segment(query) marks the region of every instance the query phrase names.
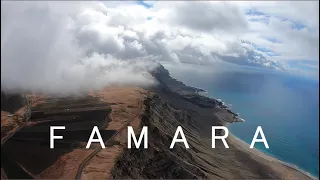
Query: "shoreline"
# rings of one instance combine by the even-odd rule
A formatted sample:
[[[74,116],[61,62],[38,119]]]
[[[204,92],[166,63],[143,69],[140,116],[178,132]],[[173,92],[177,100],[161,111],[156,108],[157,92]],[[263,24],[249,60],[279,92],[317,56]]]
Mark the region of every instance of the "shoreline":
[[[278,159],[270,155],[269,155],[262,151],[256,148],[250,149],[249,147],[250,145],[244,141],[237,137],[229,131],[229,134],[228,139],[239,149],[254,155],[258,156],[258,157],[266,160],[273,163],[278,163],[288,168],[303,174],[304,175],[310,178],[316,180],[320,180],[317,177],[304,170],[303,170],[297,166],[291,163],[286,162]]]
[[[251,149],[249,148],[250,144],[249,144],[237,137],[229,131],[229,139],[236,145],[240,146],[240,148],[247,152],[251,154],[253,154],[268,161],[276,162],[284,166],[293,170],[301,173],[310,178],[315,180],[319,180],[319,178],[304,170],[300,168],[296,165],[288,162],[283,161],[264,152],[256,148]],[[231,107],[227,106],[228,109],[233,113],[237,115],[232,123],[244,122],[246,121],[242,118],[240,118],[240,114],[239,113],[235,113],[233,112]],[[222,99],[217,99],[206,95],[207,98],[213,99],[220,102],[225,106],[225,104]],[[226,122],[224,125],[227,127],[230,123],[231,124],[230,122]],[[207,93],[208,93],[206,90],[204,91]],[[237,121],[240,119],[242,121]]]
[[[228,136],[228,140],[232,141],[231,144],[240,151],[245,153],[256,161],[261,163],[270,168],[281,176],[281,179],[320,179],[316,176],[318,175],[314,176],[308,172],[301,169],[297,166],[293,164],[288,163],[274,157],[270,154],[265,153],[258,149],[254,148],[253,149],[249,148],[250,145],[235,136],[229,131],[230,136]],[[227,106],[225,102],[223,102],[223,98],[219,99],[219,97],[215,97],[210,94],[209,91],[204,88],[197,88],[197,86],[193,86],[187,85],[180,81],[182,84],[192,90],[191,94],[196,94],[202,98],[195,98],[193,103],[197,105],[198,104],[202,105],[201,102],[209,107],[218,108],[222,109],[221,115],[220,121],[223,125],[227,127],[229,123],[244,122],[244,119],[240,117],[240,113],[234,113],[234,110],[230,104],[229,106],[229,101]],[[185,94],[177,92],[182,96]],[[170,76],[168,72],[165,76]],[[172,91],[176,92],[174,88]],[[193,100],[191,97],[189,100]],[[229,115],[233,115],[233,118]],[[179,87],[183,90],[184,88]],[[178,81],[177,79],[174,80]]]

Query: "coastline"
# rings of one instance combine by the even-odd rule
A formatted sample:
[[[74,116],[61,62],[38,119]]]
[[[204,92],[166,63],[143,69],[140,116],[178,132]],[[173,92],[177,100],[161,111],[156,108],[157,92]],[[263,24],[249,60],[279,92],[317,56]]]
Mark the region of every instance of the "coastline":
[[[271,155],[269,155],[260,150],[255,148],[251,149],[249,144],[234,135],[229,131],[229,135],[228,137],[230,141],[240,149],[251,154],[253,154],[268,161],[270,161],[278,163],[286,167],[303,174],[308,177],[315,180],[320,180],[317,177],[304,170],[303,170],[296,165],[281,160],[276,158]],[[245,122],[245,121],[242,117],[241,119],[239,113],[234,113],[231,108],[230,105],[225,105],[225,104],[222,99],[218,99],[208,96],[208,91],[204,90],[203,89],[204,94],[199,94],[201,93],[197,92],[198,94],[217,101],[223,104],[221,105],[224,106],[230,111],[237,116],[234,117],[234,122],[231,123]],[[226,122],[225,124],[226,128],[230,122]]]
[[[299,167],[293,164],[286,162],[280,160],[265,153],[260,150],[255,148],[251,149],[249,147],[250,145],[245,142],[234,135],[230,132],[228,138],[232,143],[234,145],[239,149],[244,151],[250,154],[252,154],[268,161],[275,166],[271,166],[277,171],[281,171],[284,169],[280,167],[278,167],[277,163],[285,167],[302,174],[312,179],[317,180],[319,179],[308,172],[299,168]],[[292,176],[296,178],[294,179],[299,179],[299,177]]]
[[[230,105],[223,102],[223,98],[219,99],[219,97],[212,97],[209,92],[209,91],[204,88],[200,87],[187,85],[180,81],[176,79],[171,78],[169,72],[161,64],[158,71],[155,71],[154,76],[162,83],[165,88],[182,96],[183,99],[192,103],[201,108],[208,109],[213,109],[216,116],[225,127],[230,123],[240,122],[244,122],[245,120],[241,118],[239,113],[234,113]],[[250,149],[248,144],[237,137],[233,135],[229,132],[231,134],[228,138],[228,140],[233,141],[229,143],[240,151],[246,154],[252,163],[252,159],[271,169],[280,176],[280,179],[318,179],[317,175],[315,176],[301,169],[297,166],[280,160],[274,157],[273,158],[271,154],[267,154],[257,149]],[[161,95],[167,93],[162,93],[162,91],[159,91]],[[177,102],[177,106],[180,105],[184,105]]]

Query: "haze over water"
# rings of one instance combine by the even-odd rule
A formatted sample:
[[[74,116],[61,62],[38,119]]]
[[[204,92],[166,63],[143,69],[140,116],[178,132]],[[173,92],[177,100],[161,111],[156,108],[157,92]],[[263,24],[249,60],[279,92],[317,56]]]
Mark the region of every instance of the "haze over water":
[[[227,104],[232,104],[232,111],[240,113],[240,117],[245,119],[245,123],[237,123],[229,125],[228,129],[236,136],[250,145],[257,127],[261,125],[270,148],[266,149],[262,143],[256,143],[255,147],[283,161],[293,164],[319,178],[319,84],[318,80],[260,69],[242,66],[223,64],[218,64],[215,66],[209,67],[190,65],[182,67],[170,64],[163,64],[169,71],[173,77],[178,79],[191,86],[202,88],[208,91],[208,96],[222,100]]]

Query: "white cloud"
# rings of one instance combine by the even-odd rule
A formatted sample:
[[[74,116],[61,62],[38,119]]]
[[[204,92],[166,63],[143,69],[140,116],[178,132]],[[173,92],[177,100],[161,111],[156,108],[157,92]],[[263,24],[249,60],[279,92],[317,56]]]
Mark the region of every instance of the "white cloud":
[[[108,25],[110,18],[103,13],[108,13],[108,9],[100,4],[88,2],[83,2],[79,3],[73,2],[1,2],[2,6],[1,31],[1,83],[2,89],[20,89],[32,91],[39,91],[49,93],[68,93],[84,91],[96,88],[101,88],[110,85],[149,85],[153,83],[153,79],[146,73],[154,67],[154,62],[143,59],[128,58],[123,59],[116,57],[117,53],[126,52],[127,47],[139,52],[139,44],[136,42],[125,44],[121,35],[124,31],[124,28],[120,26],[112,26]],[[62,9],[58,4],[63,3]]]
[[[319,23],[318,25],[319,17],[319,1],[291,1],[293,2],[285,1],[274,2],[268,1],[255,1],[250,3],[238,2],[234,2],[239,4],[239,7],[245,10],[253,9],[260,13],[248,15],[248,19],[255,18],[255,21],[249,21],[249,26],[252,31],[246,33],[245,37],[251,41],[264,46],[280,55],[276,57],[269,57],[270,59],[277,60],[319,60]],[[276,39],[278,42],[263,41],[266,37]],[[261,20],[256,20],[258,16]]]
[[[40,90],[48,92],[68,92],[98,88],[109,85],[129,85],[133,84],[148,85],[154,81],[147,75],[149,70],[153,68],[156,61],[171,61],[179,63],[212,64],[216,61],[226,61],[239,64],[278,69],[288,69],[285,63],[292,60],[310,60],[319,61],[319,49],[318,1],[308,2],[272,2],[268,1],[230,2],[162,2],[156,1],[148,4],[153,6],[149,8],[140,5],[136,2],[26,2],[17,2],[1,1],[1,16],[1,65],[2,87],[13,88],[21,88],[29,90]]]
[[[206,2],[196,1],[194,2],[170,2],[170,6],[167,7],[168,12],[165,17],[162,17],[164,21],[168,21],[171,25],[178,26],[183,26],[201,32],[209,32],[214,33],[227,31],[233,33],[246,30],[247,26],[247,22],[244,15],[237,6],[231,3],[227,2]],[[167,2],[161,2],[164,3],[169,3]]]

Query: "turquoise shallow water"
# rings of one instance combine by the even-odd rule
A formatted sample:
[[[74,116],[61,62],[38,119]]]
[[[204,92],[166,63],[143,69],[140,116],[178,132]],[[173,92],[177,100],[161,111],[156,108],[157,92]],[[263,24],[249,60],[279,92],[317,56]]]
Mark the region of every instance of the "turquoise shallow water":
[[[208,91],[208,96],[221,99],[227,104],[232,104],[232,110],[239,113],[241,117],[245,119],[244,123],[231,124],[228,128],[233,134],[250,145],[257,127],[261,125],[270,148],[266,149],[262,143],[256,143],[255,147],[283,161],[291,163],[319,178],[319,87],[319,81],[297,76],[258,69],[248,67],[245,69],[240,66],[224,65],[218,65],[214,67],[191,66],[181,67],[163,64],[173,76],[189,85],[202,88]]]

